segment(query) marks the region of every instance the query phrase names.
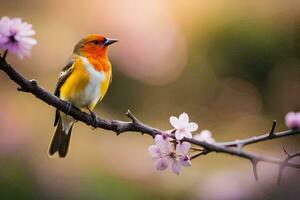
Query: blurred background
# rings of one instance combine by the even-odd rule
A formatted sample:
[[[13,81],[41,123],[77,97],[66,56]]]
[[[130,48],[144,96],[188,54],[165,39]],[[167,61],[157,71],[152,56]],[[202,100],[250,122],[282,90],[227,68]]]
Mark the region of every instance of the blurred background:
[[[33,49],[31,57],[21,60],[12,55],[8,55],[8,61],[29,79],[34,78],[46,89],[53,92],[60,71],[79,39],[90,33],[101,33],[108,37],[117,38],[121,41],[110,48],[110,57],[113,64],[113,82],[103,102],[99,103],[95,112],[103,118],[127,120],[124,114],[129,108],[141,121],[161,129],[170,129],[169,117],[184,112],[188,113],[192,121],[198,123],[200,128],[211,130],[216,140],[220,142],[248,137],[264,133],[270,130],[273,118],[278,120],[277,130],[284,130],[284,116],[286,112],[300,110],[300,0],[261,0],[243,1],[237,0],[143,1],[139,0],[115,1],[93,0],[89,1],[55,0],[48,1],[30,0],[0,0],[0,16],[19,17],[33,25],[38,43]],[[178,199],[300,199],[298,186],[300,182],[300,171],[289,169],[285,170],[281,186],[276,185],[278,166],[259,163],[258,169],[260,181],[254,180],[251,166],[248,161],[222,154],[213,154],[193,160],[193,167],[183,169],[178,177],[169,171],[161,173],[155,170],[146,148],[154,142],[150,137],[132,133],[118,135],[100,129],[94,130],[79,122],[74,127],[69,154],[66,159],[50,158],[46,152],[53,133],[54,109],[31,95],[17,92],[15,84],[7,78],[5,74],[0,73],[0,100],[2,107],[0,113],[0,187],[1,199],[125,199],[131,200]],[[300,150],[300,141],[298,136],[250,146],[245,149],[265,155],[284,158],[283,147],[292,152]]]

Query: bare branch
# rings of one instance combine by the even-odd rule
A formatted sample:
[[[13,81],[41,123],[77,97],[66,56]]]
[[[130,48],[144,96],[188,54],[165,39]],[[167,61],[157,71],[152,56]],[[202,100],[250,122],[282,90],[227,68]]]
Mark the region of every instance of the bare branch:
[[[293,154],[289,154],[285,148],[283,146],[283,149],[285,153],[287,156],[283,163],[282,162],[279,166],[279,172],[277,182],[277,183],[279,186],[281,181],[284,168],[285,168],[290,160],[296,157],[299,157],[300,155],[300,151],[297,152]]]
[[[205,155],[209,153],[210,152],[204,149],[203,148],[200,152],[190,157],[191,161],[192,160],[202,155]]]
[[[128,109],[127,113],[126,111],[126,116],[132,120],[132,122],[137,123],[139,122],[137,118],[132,114],[134,113],[130,113],[132,112]]]
[[[125,132],[137,132],[155,137],[155,135],[163,133],[160,130],[149,126],[143,123],[128,110],[126,114],[131,120],[131,122],[127,122],[116,120],[106,120],[96,116],[96,125],[95,122],[95,116],[81,111],[67,102],[62,100],[40,87],[35,80],[28,80],[22,75],[15,71],[13,67],[6,62],[5,57],[0,57],[0,70],[4,71],[9,77],[13,81],[19,85],[18,90],[32,94],[39,99],[50,105],[71,116],[75,119],[84,123],[90,126],[112,131],[118,134]],[[247,159],[252,163],[255,178],[258,179],[257,171],[256,167],[258,162],[265,162],[287,167],[296,168],[300,169],[300,164],[289,163],[287,159],[283,160],[274,158],[266,157],[243,151],[243,147],[250,144],[261,142],[267,140],[295,135],[300,133],[300,129],[295,130],[291,130],[275,133],[276,121],[274,121],[270,132],[263,135],[236,141],[223,143],[216,143],[212,144],[190,138],[184,138],[183,140],[201,148],[203,150],[197,154],[191,157],[191,159],[213,152],[226,154]],[[175,138],[174,131],[169,134],[169,136],[174,139]],[[239,147],[236,149],[231,147]]]
[[[269,138],[272,139],[273,139],[275,135],[274,134],[277,123],[276,119],[275,121],[274,119],[273,122],[272,127],[269,133]]]
[[[253,169],[253,173],[256,181],[257,180],[258,180],[257,166],[258,162],[255,158],[254,160],[251,160],[252,165]]]
[[[270,132],[265,134],[244,139],[240,140],[230,141],[231,142],[217,143],[220,145],[228,147],[243,147],[252,144],[262,142],[268,140],[274,139],[291,136],[295,135],[300,134],[300,129],[286,130],[287,131],[277,132],[276,134],[275,130],[276,124],[276,120],[274,120],[272,126],[271,130]]]

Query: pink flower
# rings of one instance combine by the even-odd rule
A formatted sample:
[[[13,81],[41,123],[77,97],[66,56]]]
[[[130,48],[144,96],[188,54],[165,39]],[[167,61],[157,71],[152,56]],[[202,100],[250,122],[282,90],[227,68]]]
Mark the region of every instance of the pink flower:
[[[180,155],[179,160],[179,161],[183,167],[184,166],[187,167],[192,165],[190,158],[188,155],[188,151],[190,150],[191,146],[191,144],[187,142],[183,142],[179,141],[178,142],[176,146],[176,151],[177,155]]]
[[[192,164],[189,156],[187,155],[183,155],[181,156],[180,156],[179,160],[182,166],[187,167],[191,166]]]
[[[191,132],[195,131],[198,129],[198,125],[197,124],[193,122],[189,123],[189,118],[187,114],[186,113],[182,113],[179,117],[179,118],[172,116],[170,118],[170,122],[172,126],[176,129],[175,136],[177,140],[181,140],[185,137],[190,138],[192,138],[192,134]]]
[[[188,167],[186,166],[191,166],[191,162],[189,157],[187,154],[189,150],[191,145],[189,143],[185,142],[179,142],[176,146],[176,151],[175,151],[173,146],[170,140],[171,140],[166,133],[161,134],[163,135],[156,135],[155,140],[156,145],[151,145],[148,150],[150,155],[152,156],[153,160],[155,160],[155,168],[160,171],[166,170],[170,165],[171,163],[171,168],[174,173],[178,175],[179,175],[180,171],[180,164],[183,166]]]
[[[187,155],[190,148],[191,148],[191,144],[187,142],[183,142],[179,141],[178,142],[176,146],[176,153],[178,154]]]
[[[295,129],[300,128],[300,112],[290,112],[286,114],[285,118],[285,122],[286,126],[290,129]]]
[[[33,29],[32,31],[32,25],[22,21],[20,18],[13,18],[11,19],[7,17],[2,17],[0,21],[0,48],[6,50],[15,54],[20,58],[22,58],[25,56],[29,56],[32,46],[37,44],[37,42],[34,38],[30,37],[36,33]]]
[[[194,135],[194,139],[199,141],[203,141],[209,143],[215,143],[215,139],[212,137],[212,133],[208,130],[203,130],[198,134]]]

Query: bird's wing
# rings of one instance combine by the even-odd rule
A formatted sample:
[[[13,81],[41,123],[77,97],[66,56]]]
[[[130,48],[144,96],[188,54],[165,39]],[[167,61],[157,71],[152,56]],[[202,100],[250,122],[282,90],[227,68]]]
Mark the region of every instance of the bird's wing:
[[[76,58],[71,58],[67,63],[60,74],[59,80],[58,81],[56,85],[56,87],[54,93],[55,96],[60,97],[60,89],[65,82],[72,73],[74,69],[73,63],[74,64],[76,60]],[[58,108],[56,111],[54,125],[55,126],[57,125],[59,120],[60,114]]]
[[[71,74],[72,73],[74,68],[73,69],[73,65],[76,59],[73,59],[69,61],[66,66],[65,66],[60,74],[60,76],[56,85],[55,92],[54,90],[54,95],[58,97],[60,96],[60,89],[63,84],[64,84],[67,79]]]

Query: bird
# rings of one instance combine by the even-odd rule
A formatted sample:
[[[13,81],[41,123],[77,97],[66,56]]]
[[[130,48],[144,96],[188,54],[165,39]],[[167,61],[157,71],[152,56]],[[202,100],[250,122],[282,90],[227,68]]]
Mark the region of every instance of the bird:
[[[67,61],[65,66],[62,70],[55,88],[54,95],[68,103],[68,105],[73,106],[82,111],[89,111],[96,121],[96,117],[93,110],[98,102],[102,100],[105,95],[112,80],[112,66],[108,56],[108,47],[112,44],[116,43],[119,40],[107,38],[100,34],[89,34],[78,42],[75,46],[72,54]],[[57,109],[55,113],[54,127],[56,127],[56,130],[50,143],[49,154],[51,156],[58,152],[58,156],[62,158],[66,157],[69,147],[72,129],[75,122],[75,119]]]

